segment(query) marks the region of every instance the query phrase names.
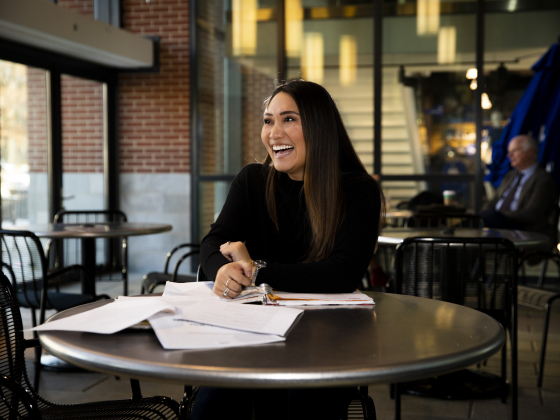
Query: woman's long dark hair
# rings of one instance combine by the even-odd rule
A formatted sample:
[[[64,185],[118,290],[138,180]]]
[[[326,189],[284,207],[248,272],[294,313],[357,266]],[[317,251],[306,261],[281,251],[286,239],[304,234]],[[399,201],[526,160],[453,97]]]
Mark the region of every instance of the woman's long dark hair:
[[[329,93],[321,86],[312,82],[301,80],[292,80],[277,87],[264,103],[265,110],[274,97],[281,92],[287,93],[294,99],[299,111],[306,148],[306,155],[303,182],[306,204],[312,233],[311,246],[305,262],[318,261],[327,257],[334,246],[335,240],[345,215],[344,195],[342,189],[342,173],[347,172],[360,172],[371,179],[357,155],[351,142],[337,107]],[[266,200],[269,214],[277,229],[278,225],[275,198],[275,187],[279,174],[272,165],[267,181]],[[273,162],[268,155],[263,165],[268,166]],[[379,188],[382,206],[381,213],[383,215],[384,205],[383,196]]]

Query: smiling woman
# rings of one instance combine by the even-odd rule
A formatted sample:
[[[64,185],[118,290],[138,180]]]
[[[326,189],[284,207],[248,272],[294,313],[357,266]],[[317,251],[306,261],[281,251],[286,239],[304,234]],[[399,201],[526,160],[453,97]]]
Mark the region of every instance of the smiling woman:
[[[266,283],[278,290],[308,293],[341,293],[354,291],[364,275],[376,247],[381,213],[384,207],[382,193],[375,180],[366,172],[353,147],[336,106],[329,93],[321,85],[301,80],[293,80],[277,87],[265,101],[261,139],[269,154],[263,163],[251,164],[242,169],[233,181],[222,211],[201,244],[201,265],[206,276],[214,281],[214,292],[221,297],[230,298],[238,296],[244,286],[250,286],[255,265],[261,267],[255,284]],[[328,390],[289,390],[290,412],[298,413],[297,418],[337,419],[343,417],[351,390],[338,388]],[[191,419],[232,418],[251,418],[251,407],[243,390],[228,390],[201,388],[192,412]],[[277,398],[275,390],[263,392],[263,397],[273,403]],[[312,398],[317,404],[306,404]]]

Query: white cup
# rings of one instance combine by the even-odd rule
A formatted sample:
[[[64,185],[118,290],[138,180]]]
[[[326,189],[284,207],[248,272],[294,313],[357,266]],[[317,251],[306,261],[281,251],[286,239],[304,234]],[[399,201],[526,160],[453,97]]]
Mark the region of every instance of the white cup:
[[[455,204],[456,196],[456,192],[453,190],[446,190],[444,191],[443,192],[443,199],[444,205],[451,205]]]

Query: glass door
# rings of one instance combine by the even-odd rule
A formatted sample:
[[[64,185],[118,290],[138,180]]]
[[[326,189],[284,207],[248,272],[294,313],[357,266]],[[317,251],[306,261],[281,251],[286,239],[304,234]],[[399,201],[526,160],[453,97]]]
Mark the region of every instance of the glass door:
[[[29,224],[48,223],[48,144],[49,140],[48,71],[7,61],[0,60],[0,130],[1,146],[0,150],[1,166],[1,200],[2,228],[15,225],[24,227]]]
[[[104,102],[105,90],[105,84],[95,81],[63,74],[61,74],[62,121],[62,139],[63,183],[62,205],[65,210],[105,210],[104,193],[104,139],[106,135],[106,122]]]

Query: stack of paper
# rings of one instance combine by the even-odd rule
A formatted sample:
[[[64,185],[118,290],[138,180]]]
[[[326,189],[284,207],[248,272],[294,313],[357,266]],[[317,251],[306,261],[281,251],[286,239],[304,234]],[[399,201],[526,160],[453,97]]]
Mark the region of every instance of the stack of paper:
[[[88,332],[103,334],[110,334],[132,326],[144,320],[148,320],[163,347],[167,349],[205,349],[282,342],[304,310],[280,307],[295,305],[372,305],[374,300],[359,292],[347,294],[318,294],[274,293],[270,287],[265,285],[247,289],[243,297],[237,300],[224,299],[213,293],[213,282],[183,283],[172,283],[168,282],[161,297],[148,296],[140,297],[120,297],[113,302],[82,313],[46,323],[30,330],[39,331],[55,330]],[[267,305],[234,305],[230,302],[245,302],[253,298]]]
[[[113,302],[97,308],[58,320],[51,321],[30,330],[35,331],[47,331],[51,330],[76,331],[104,334],[110,334],[132,326],[147,318],[162,346],[166,349],[203,349],[262,344],[285,341],[286,335],[303,311],[291,308],[278,308],[262,306],[254,306],[232,305],[219,299],[205,283],[198,283],[191,287],[191,293],[183,296],[141,297],[120,297]]]
[[[297,293],[277,292],[276,291],[272,297],[269,296],[266,303],[268,305],[292,306],[307,305],[373,305],[374,301],[372,298],[358,291],[352,293],[336,294],[307,294]]]
[[[163,296],[207,297],[220,301],[236,303],[240,303],[261,302],[266,305],[291,306],[311,305],[315,306],[324,305],[374,305],[374,299],[358,291],[352,293],[330,294],[298,293],[279,292],[273,291],[271,287],[265,284],[253,287],[246,287],[239,296],[233,299],[221,298],[212,292],[214,282],[186,283],[177,283],[167,282],[164,291]]]

